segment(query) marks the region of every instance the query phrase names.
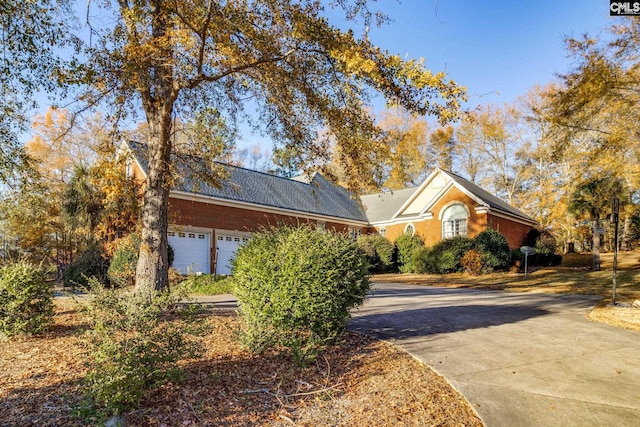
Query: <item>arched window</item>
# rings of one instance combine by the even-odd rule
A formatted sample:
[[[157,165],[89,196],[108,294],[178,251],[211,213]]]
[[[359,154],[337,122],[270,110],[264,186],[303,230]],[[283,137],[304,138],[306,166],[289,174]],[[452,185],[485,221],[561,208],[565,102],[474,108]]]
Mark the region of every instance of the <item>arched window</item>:
[[[453,204],[445,209],[442,215],[442,238],[444,239],[456,236],[467,236],[467,222],[468,212],[464,205],[460,204]]]
[[[415,228],[413,224],[412,223],[408,223],[410,224],[407,224],[404,230],[404,233],[413,236],[415,233]]]

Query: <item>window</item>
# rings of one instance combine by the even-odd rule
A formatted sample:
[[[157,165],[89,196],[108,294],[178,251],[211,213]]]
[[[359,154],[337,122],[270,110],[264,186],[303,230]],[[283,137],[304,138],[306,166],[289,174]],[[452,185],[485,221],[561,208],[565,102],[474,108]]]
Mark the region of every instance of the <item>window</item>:
[[[189,232],[188,237],[192,239],[195,238],[195,233],[190,233]]]
[[[444,239],[459,236],[467,236],[467,211],[464,205],[460,204],[454,204],[445,209],[442,215],[442,238]]]
[[[404,233],[413,236],[415,233],[415,228],[413,224],[412,223],[408,223],[410,224],[407,224],[404,230]]]
[[[386,228],[384,227],[380,227],[379,230],[379,234],[384,237],[385,235],[386,237]]]
[[[185,233],[183,232],[179,232],[178,235],[179,238],[183,238],[185,237]]]

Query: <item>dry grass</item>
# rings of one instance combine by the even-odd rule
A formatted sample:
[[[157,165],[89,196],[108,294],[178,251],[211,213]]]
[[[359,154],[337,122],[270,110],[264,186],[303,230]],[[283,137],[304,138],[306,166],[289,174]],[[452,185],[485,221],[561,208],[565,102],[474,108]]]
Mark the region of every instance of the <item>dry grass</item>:
[[[394,274],[376,275],[373,280],[381,282],[398,282],[434,286],[527,292],[561,293],[602,296],[603,299],[588,316],[592,320],[609,324],[619,327],[640,331],[640,310],[629,306],[636,300],[640,300],[640,251],[619,253],[617,267],[617,284],[616,301],[619,305],[611,307],[613,275],[613,254],[601,254],[601,271],[591,271],[592,259],[591,254],[565,254],[561,267],[537,268],[525,277],[521,272],[498,273],[476,276],[459,273],[444,275]]]
[[[165,385],[147,395],[136,410],[126,416],[127,426],[434,426],[482,426],[481,422],[466,401],[443,378],[395,347],[357,334],[347,334],[343,342],[327,350],[314,366],[298,368],[291,358],[281,352],[273,352],[257,357],[243,350],[233,338],[239,322],[233,313],[213,312],[206,317],[211,331],[203,338],[207,351],[202,359],[184,362],[186,377],[183,382]],[[73,409],[81,400],[81,379],[86,374],[82,361],[82,333],[85,326],[76,306],[58,299],[54,327],[47,335],[0,342],[0,426],[80,426],[93,424],[73,416]]]

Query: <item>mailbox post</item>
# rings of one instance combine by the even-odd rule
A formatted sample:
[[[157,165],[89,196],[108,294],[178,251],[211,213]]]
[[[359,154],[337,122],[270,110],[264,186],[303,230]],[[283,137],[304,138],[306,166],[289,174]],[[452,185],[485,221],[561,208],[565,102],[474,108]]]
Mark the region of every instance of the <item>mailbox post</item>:
[[[525,267],[524,271],[525,275],[525,280],[527,276],[528,262],[528,256],[535,253],[535,247],[523,246],[519,250],[524,254],[525,260]]]

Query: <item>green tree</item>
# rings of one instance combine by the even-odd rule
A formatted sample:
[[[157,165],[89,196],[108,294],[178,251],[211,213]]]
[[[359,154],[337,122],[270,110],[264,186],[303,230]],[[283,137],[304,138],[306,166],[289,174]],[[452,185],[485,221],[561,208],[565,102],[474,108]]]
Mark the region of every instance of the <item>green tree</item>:
[[[383,142],[365,137],[376,134],[374,121],[364,107],[371,92],[381,93],[391,102],[418,114],[433,114],[444,122],[456,117],[464,90],[440,73],[432,73],[419,61],[406,61],[376,47],[369,41],[366,30],[359,39],[352,31],[342,31],[328,23],[323,4],[312,0],[292,1],[240,0],[232,2],[172,1],[138,1],[118,0],[117,9],[104,11],[111,19],[92,21],[92,43],[86,51],[87,60],[64,83],[84,82],[89,85],[82,98],[92,103],[108,102],[119,107],[116,118],[140,105],[148,125],[148,169],[142,205],[142,242],[136,278],[138,288],[164,289],[168,282],[167,238],[168,202],[173,147],[172,124],[176,115],[187,116],[213,107],[232,124],[238,119],[247,118],[268,133],[285,151],[306,166],[315,164],[318,157],[326,156],[324,138],[333,138],[346,156],[352,160],[350,171],[370,166],[372,146]],[[366,1],[337,1],[349,18],[364,17],[366,26],[378,15],[368,10]],[[251,99],[250,107],[261,112],[255,120],[245,113],[246,99]],[[90,3],[91,7],[110,7],[108,3]],[[328,129],[324,137],[317,129]]]
[[[608,176],[584,182],[578,185],[576,191],[572,194],[568,207],[570,212],[574,214],[580,219],[586,219],[592,221],[593,239],[593,244],[592,248],[593,256],[593,263],[592,268],[596,271],[600,270],[600,256],[602,228],[601,220],[610,212],[611,201],[611,197],[616,196],[623,200],[627,200],[627,194],[624,182],[620,180]]]
[[[399,189],[417,185],[424,178],[427,164],[427,154],[429,147],[427,122],[423,119],[417,119],[407,112],[397,109],[383,112],[380,125],[386,134],[388,153],[385,167],[388,171],[383,186],[392,189]]]
[[[635,18],[614,19],[609,30],[600,40],[594,37],[570,38],[566,40],[567,49],[575,65],[569,72],[561,76],[561,83],[549,89],[546,95],[547,101],[537,112],[540,118],[548,124],[550,134],[555,142],[550,152],[553,157],[564,164],[569,164],[572,157],[580,160],[576,182],[595,180],[604,175],[623,180],[628,188],[640,188],[640,145],[636,143],[639,135],[636,124],[640,118],[637,107],[640,97],[640,58],[636,49],[640,41],[640,23]],[[624,224],[622,240],[627,244],[633,216],[638,212],[638,206],[628,203],[624,208]]]
[[[29,158],[19,139],[19,135],[27,129],[29,122],[27,116],[29,110],[35,106],[35,94],[41,90],[52,93],[57,72],[64,64],[55,48],[68,44],[69,40],[69,25],[74,22],[70,10],[71,1],[65,0],[28,0],[4,0],[0,5],[0,45],[2,52],[0,59],[0,183],[9,183],[30,170]]]

